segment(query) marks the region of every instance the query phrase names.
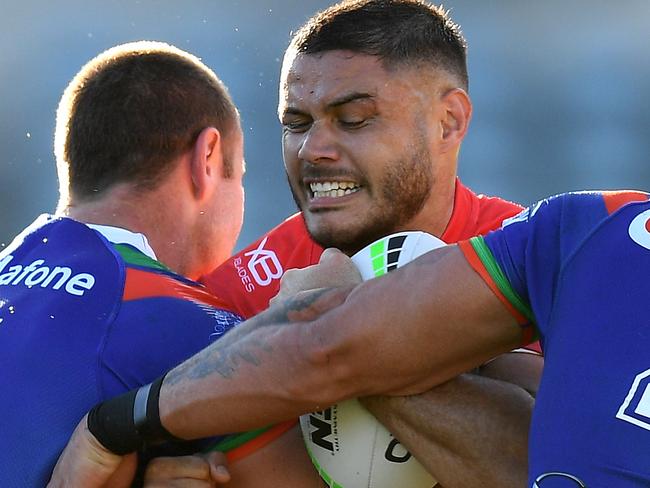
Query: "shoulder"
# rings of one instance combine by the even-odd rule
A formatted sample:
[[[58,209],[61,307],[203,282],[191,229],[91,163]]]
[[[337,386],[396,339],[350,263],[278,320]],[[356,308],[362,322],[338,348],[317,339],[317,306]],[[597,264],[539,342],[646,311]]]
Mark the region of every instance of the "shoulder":
[[[163,269],[131,264],[127,264],[125,268],[126,276],[124,286],[123,301],[129,301],[142,300],[148,298],[164,298],[175,299],[188,304],[201,306],[203,305],[218,309],[224,308],[224,301],[211,294],[203,285],[177,274]]]
[[[500,232],[491,233],[485,237],[485,241],[496,255],[502,255],[506,262],[513,259],[520,263],[522,270],[525,263],[537,262],[539,270],[549,270],[552,262],[556,263],[557,271],[579,249],[604,227],[611,228],[610,225],[622,225],[627,229],[629,215],[619,218],[626,208],[631,208],[632,202],[647,202],[648,194],[636,191],[617,191],[613,192],[593,191],[581,191],[561,194],[544,199],[527,208],[515,216],[504,221]]]
[[[303,217],[301,213],[296,213],[265,234],[251,245],[246,248],[241,254],[256,247],[260,242],[264,242],[274,247],[275,252],[284,254],[284,251],[294,251],[294,246],[299,245],[306,250],[310,250],[318,247],[311,238],[307,230]]]
[[[473,193],[471,189],[463,185],[461,181],[457,179],[455,188],[454,205],[452,215],[442,238],[445,242],[455,242],[479,235],[483,235],[500,227],[502,221],[519,213],[523,208],[519,205],[502,198]]]
[[[648,200],[649,195],[644,192],[633,190],[617,190],[615,191],[588,191],[570,192],[557,195],[538,201],[515,216],[504,221],[503,226],[506,227],[516,223],[528,222],[528,224],[543,225],[551,224],[560,227],[585,230],[595,226],[615,213],[628,204],[634,202],[644,202]]]
[[[317,260],[323,250],[312,240],[307,231],[302,215],[298,213],[289,218],[234,255],[231,260],[239,258],[248,263],[252,261],[256,263],[262,261],[275,264],[280,264],[286,268],[310,265],[313,259]]]
[[[163,270],[127,264],[123,293],[119,310],[111,324],[101,351],[102,379],[103,391],[115,393],[126,387],[130,388],[150,382],[156,377],[217,340],[243,320],[240,316],[224,309],[223,301],[208,293],[203,286],[176,274]]]
[[[478,228],[476,234],[481,235],[500,227],[503,221],[520,213],[524,209],[521,205],[500,197],[483,195],[485,194],[481,194],[476,196],[478,204],[478,219],[477,217]]]
[[[0,271],[2,275],[0,285],[11,280],[12,289],[17,292],[54,291],[60,299],[68,297],[84,297],[84,303],[100,295],[106,297],[107,291],[120,286],[120,263],[107,244],[100,236],[83,224],[70,219],[42,216],[15,238],[13,242],[0,254]],[[22,291],[23,285],[29,288]],[[10,280],[14,273],[16,278]]]

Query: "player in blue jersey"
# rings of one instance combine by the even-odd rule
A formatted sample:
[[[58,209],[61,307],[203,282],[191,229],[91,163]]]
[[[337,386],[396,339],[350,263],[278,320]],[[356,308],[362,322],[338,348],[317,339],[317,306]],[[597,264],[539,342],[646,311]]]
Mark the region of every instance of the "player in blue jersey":
[[[650,335],[647,275],[650,271],[650,201],[644,192],[596,192],[561,195],[541,202],[506,223],[500,231],[434,251],[387,276],[346,289],[313,291],[277,304],[168,374],[158,395],[149,393],[148,400],[160,406],[160,414],[146,420],[184,439],[251,427],[251,419],[270,421],[317,409],[349,397],[380,394],[401,395],[416,393],[443,382],[493,356],[540,337],[547,360],[530,436],[529,486],[539,488],[589,487],[633,488],[650,486],[650,363],[645,346]],[[97,486],[122,460],[110,451],[125,452],[119,439],[130,435],[133,449],[149,437],[134,431],[132,418],[119,412],[140,403],[126,396],[101,404],[96,411],[122,417],[109,424],[83,419],[57,467],[51,486]],[[343,254],[329,252],[321,265],[294,275],[306,290],[324,266],[331,275],[333,265],[352,275],[353,266]]]
[[[647,194],[638,192],[565,194],[542,202],[507,223],[503,231],[462,243],[461,248],[471,265],[502,300],[525,330],[534,330],[540,336],[546,357],[546,364],[530,430],[529,483],[540,488],[567,487],[650,487],[650,374],[650,363],[646,343],[650,335],[650,307],[647,277],[650,270],[650,206]],[[626,202],[638,202],[621,207]]]
[[[147,383],[214,341],[241,320],[238,316],[220,309],[220,302],[191,280],[210,270],[230,255],[241,226],[243,210],[243,147],[238,113],[222,82],[195,57],[165,44],[144,42],[115,47],[92,60],[77,74],[64,93],[57,116],[56,149],[61,195],[57,216],[41,216],[0,253],[0,389],[4,392],[0,410],[0,486],[5,487],[44,487],[60,453],[79,419],[96,402]]]

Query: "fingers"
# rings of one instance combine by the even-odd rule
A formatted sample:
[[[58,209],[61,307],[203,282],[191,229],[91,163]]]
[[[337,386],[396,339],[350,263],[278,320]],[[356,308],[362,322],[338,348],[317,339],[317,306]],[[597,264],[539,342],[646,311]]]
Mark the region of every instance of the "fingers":
[[[123,461],[122,457],[112,453],[103,447],[87,428],[87,416],[84,416],[77,426],[72,436],[60,457],[54,469],[48,488],[63,488],[73,486],[82,486],[86,488],[96,488],[103,487]]]
[[[209,479],[210,475],[209,465],[202,456],[195,456],[161,457],[152,459],[148,465],[145,474],[145,481],[150,479],[183,478]]]
[[[164,487],[173,488],[202,488],[215,487],[230,481],[230,475],[226,466],[226,457],[221,453],[215,451],[207,454],[173,457],[163,457],[152,459],[146,469],[144,484],[144,488],[160,488]]]
[[[339,250],[334,248],[329,248],[324,250],[319,262],[320,266],[327,271],[324,278],[330,281],[322,286],[348,286],[358,284],[362,282],[362,278],[357,268],[350,258]]]
[[[324,251],[318,264],[300,269],[290,269],[285,272],[280,283],[280,291],[271,303],[286,299],[304,291],[321,288],[344,287],[358,284],[362,281],[361,276],[356,267],[350,258],[337,249],[329,248]]]
[[[211,477],[218,483],[226,483],[231,480],[231,476],[227,467],[227,463],[225,454],[215,451],[205,454],[205,459],[209,464]]]
[[[128,488],[131,486],[137,467],[137,454],[134,453],[124,456],[124,457],[117,469],[106,483],[103,488]]]
[[[184,478],[182,479],[177,479],[155,480],[145,482],[144,487],[147,488],[215,488],[219,486],[214,480],[201,480]]]
[[[326,248],[321,255],[319,263],[339,263],[349,259],[343,252],[338,249],[334,248]]]

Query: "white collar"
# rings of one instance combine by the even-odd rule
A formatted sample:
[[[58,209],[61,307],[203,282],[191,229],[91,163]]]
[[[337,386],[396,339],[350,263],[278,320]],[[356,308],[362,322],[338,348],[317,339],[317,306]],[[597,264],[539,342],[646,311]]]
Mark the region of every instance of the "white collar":
[[[86,223],[86,225],[103,235],[109,242],[117,244],[122,243],[128,244],[134,247],[144,254],[157,261],[157,258],[145,235],[139,233],[135,233],[125,229],[118,227]]]

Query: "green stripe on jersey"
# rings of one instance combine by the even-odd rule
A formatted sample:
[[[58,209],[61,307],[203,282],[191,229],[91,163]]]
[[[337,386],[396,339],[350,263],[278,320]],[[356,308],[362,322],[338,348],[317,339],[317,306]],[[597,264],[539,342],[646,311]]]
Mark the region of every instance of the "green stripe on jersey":
[[[489,248],[481,236],[470,238],[470,242],[477,255],[501,292],[517,311],[527,318],[531,324],[535,322],[534,317],[529,305],[522,299],[514,289],[504,274]]]
[[[207,451],[213,451],[228,452],[261,435],[271,429],[275,425],[271,425],[255,430],[231,435],[223,439],[207,449]]]
[[[161,263],[153,259],[129,245],[123,244],[113,244],[113,246],[118,253],[126,263],[139,266],[144,267],[171,272],[171,270]]]

